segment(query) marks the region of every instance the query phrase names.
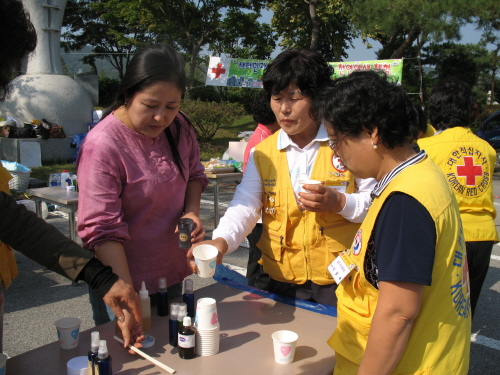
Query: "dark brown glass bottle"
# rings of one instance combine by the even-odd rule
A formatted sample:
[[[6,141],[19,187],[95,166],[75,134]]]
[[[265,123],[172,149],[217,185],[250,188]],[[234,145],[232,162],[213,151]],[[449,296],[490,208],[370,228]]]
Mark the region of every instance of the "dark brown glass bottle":
[[[178,350],[180,358],[185,359],[190,359],[195,358],[196,353],[195,342],[195,332],[191,325],[191,318],[187,315],[183,320],[183,327],[179,329],[178,338]]]

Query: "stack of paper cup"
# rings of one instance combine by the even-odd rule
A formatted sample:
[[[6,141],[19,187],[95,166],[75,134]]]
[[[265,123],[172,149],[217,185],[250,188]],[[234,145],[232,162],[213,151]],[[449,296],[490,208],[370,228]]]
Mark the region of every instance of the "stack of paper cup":
[[[220,331],[219,322],[217,312],[216,301],[212,298],[202,298],[198,300],[197,305],[195,321],[197,330],[196,333],[196,354],[202,356],[210,356],[218,353],[219,349],[220,337],[219,333]]]

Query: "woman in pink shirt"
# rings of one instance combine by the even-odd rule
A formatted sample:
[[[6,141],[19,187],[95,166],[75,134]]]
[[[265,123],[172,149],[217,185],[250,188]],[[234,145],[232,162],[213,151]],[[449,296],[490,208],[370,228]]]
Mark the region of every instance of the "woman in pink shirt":
[[[172,295],[181,294],[182,280],[191,273],[186,258],[186,251],[178,247],[177,224],[179,218],[191,218],[195,222],[191,242],[198,242],[204,239],[205,231],[199,217],[201,195],[208,183],[200,160],[199,149],[193,128],[187,117],[179,109],[186,85],[184,64],[179,54],[168,46],[153,46],[138,52],[130,62],[117,94],[115,101],[95,128],[86,136],[77,161],[80,194],[79,198],[78,233],[85,247],[95,252],[97,258],[107,265],[124,280],[139,290],[143,280],[150,294],[157,293],[159,277],[166,277]],[[102,324],[114,318],[90,289],[90,296],[96,324]]]

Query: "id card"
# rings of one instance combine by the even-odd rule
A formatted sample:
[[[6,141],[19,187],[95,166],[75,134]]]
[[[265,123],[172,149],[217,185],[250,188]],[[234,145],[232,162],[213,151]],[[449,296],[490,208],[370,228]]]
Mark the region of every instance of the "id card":
[[[328,266],[328,270],[338,285],[355,267],[355,265],[350,258],[348,254],[344,251]]]

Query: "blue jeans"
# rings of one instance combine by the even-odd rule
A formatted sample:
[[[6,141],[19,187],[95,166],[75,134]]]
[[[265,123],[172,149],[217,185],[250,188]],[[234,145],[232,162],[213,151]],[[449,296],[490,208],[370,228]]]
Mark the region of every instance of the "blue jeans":
[[[89,287],[89,299],[92,307],[93,317],[96,326],[106,323],[110,321],[115,320],[115,315],[109,306],[107,306],[101,298],[97,294],[93,289]],[[178,283],[168,287],[168,294],[169,300],[176,298],[182,295],[182,283]],[[156,305],[156,294],[150,295],[152,307]]]

